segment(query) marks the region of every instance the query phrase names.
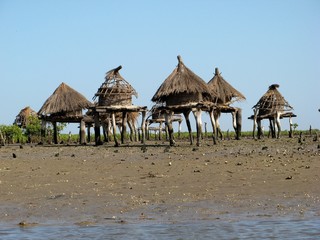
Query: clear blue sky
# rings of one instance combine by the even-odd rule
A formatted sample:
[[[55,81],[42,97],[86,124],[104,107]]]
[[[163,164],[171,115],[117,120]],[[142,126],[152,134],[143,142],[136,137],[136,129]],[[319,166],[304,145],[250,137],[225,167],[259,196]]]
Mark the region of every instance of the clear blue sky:
[[[293,120],[299,125],[299,129],[320,128],[320,114],[317,110],[320,106],[320,1],[316,0],[223,0],[219,1],[209,0],[157,0],[153,1],[131,0],[120,1],[44,0],[0,0],[0,56],[1,106],[0,124],[12,124],[16,116],[23,107],[30,106],[37,112],[61,82],[65,82],[91,100],[100,85],[104,80],[105,72],[122,64],[121,74],[139,92],[139,98],[134,100],[134,104],[152,107],[151,98],[159,86],[177,65],[177,55],[181,55],[186,66],[207,82],[212,78],[215,67],[219,67],[223,77],[247,97],[245,102],[235,104],[243,109],[243,130],[252,130],[252,122],[246,118],[252,114],[252,107],[267,90],[269,85],[275,83],[281,84],[279,90],[292,106],[298,117]],[[223,130],[232,129],[231,116],[220,119]],[[287,120],[282,124],[288,129]],[[208,119],[204,114],[204,122]]]

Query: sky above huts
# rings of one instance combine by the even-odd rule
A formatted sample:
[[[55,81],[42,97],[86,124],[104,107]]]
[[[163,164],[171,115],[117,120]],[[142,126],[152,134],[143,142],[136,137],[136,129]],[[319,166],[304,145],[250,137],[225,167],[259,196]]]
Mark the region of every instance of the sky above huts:
[[[0,124],[12,124],[16,116],[22,108],[29,106],[38,112],[44,102],[60,84],[64,82],[91,100],[104,79],[107,71],[122,64],[121,75],[138,91],[139,97],[133,99],[133,104],[152,107],[151,99],[161,84],[177,65],[176,55],[181,55],[186,66],[207,82],[213,77],[215,67],[219,68],[222,76],[235,88],[245,95],[246,101],[233,104],[243,109],[243,130],[252,130],[252,121],[247,119],[253,113],[252,108],[266,91],[270,85],[276,83],[280,85],[279,91],[294,108],[294,113],[299,116],[292,121],[299,125],[298,129],[320,128],[320,114],[317,110],[320,106],[319,90],[320,86],[320,29],[320,0],[270,0],[266,1],[246,0],[241,1],[235,0],[220,1],[210,0],[193,1],[189,0],[164,0],[160,1],[136,0],[110,0],[106,1],[66,0],[0,0],[0,56],[1,106]],[[223,130],[232,129],[231,116],[221,118],[221,126]],[[208,117],[204,114],[204,121],[210,122]],[[285,120],[284,129],[288,127]]]

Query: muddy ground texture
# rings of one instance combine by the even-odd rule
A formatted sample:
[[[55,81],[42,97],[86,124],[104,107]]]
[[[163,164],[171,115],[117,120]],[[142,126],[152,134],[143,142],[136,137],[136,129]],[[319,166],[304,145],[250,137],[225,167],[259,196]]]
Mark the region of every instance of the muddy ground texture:
[[[300,142],[295,138],[284,138],[278,139],[267,139],[257,140],[249,139],[220,141],[216,146],[209,140],[204,140],[201,147],[190,146],[187,142],[177,142],[177,146],[169,147],[167,142],[150,141],[144,146],[138,143],[129,143],[116,148],[111,143],[100,146],[82,146],[50,145],[46,146],[34,145],[10,145],[0,147],[0,222],[24,225],[32,225],[56,223],[78,224],[82,225],[144,221],[174,222],[185,221],[254,218],[276,218],[280,217],[297,218],[320,218],[320,188],[319,184],[320,168],[320,145],[310,137],[306,137]]]

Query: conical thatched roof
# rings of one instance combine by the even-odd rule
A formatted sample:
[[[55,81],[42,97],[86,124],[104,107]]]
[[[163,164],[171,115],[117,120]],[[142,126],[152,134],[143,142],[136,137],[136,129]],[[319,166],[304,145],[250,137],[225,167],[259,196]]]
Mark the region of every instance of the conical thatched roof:
[[[236,101],[241,101],[246,99],[245,96],[228,83],[221,75],[218,68],[215,68],[215,74],[213,78],[207,84],[212,93],[212,94],[216,94],[217,96],[214,101],[215,102],[219,104],[228,105]]]
[[[181,98],[184,98],[183,102],[202,101],[207,101],[212,100],[211,94],[209,89],[205,81],[198,76],[185,66],[180,56],[178,56],[178,65],[173,71],[165,80],[158,89],[154,96],[152,98],[152,102],[171,104],[180,103]]]
[[[23,108],[16,117],[14,124],[15,124],[21,127],[25,127],[27,125],[28,121],[28,117],[33,116],[37,116],[37,112],[33,110],[33,109],[28,106],[24,108]]]
[[[92,103],[86,99],[83,95],[78,92],[64,83],[61,83],[57,89],[54,92],[45,102],[41,108],[38,113],[40,115],[49,115],[61,113],[67,113],[80,111],[84,109],[86,109],[92,106]]]
[[[103,105],[127,103],[131,103],[132,96],[138,97],[138,95],[134,88],[120,75],[119,71],[122,67],[121,64],[120,66],[111,70],[107,72],[105,77],[105,81],[100,87],[95,95],[93,99],[94,99],[99,96],[99,105]]]
[[[259,109],[259,111],[266,111],[272,113],[276,111],[288,111],[293,110],[293,108],[285,99],[278,90],[279,86],[278,84],[272,84],[269,88],[267,92],[263,95],[257,103],[257,104],[252,107],[255,109]]]

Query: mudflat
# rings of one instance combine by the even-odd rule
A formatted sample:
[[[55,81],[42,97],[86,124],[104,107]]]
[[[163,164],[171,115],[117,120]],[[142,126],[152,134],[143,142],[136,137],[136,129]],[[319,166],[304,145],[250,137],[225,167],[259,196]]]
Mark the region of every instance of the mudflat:
[[[144,146],[139,143],[128,143],[116,148],[111,143],[100,146],[34,145],[9,145],[0,147],[0,222],[22,224],[64,223],[75,224],[101,224],[112,221],[123,223],[136,220],[177,221],[211,220],[241,218],[274,218],[278,217],[299,218],[318,218],[320,214],[320,149],[319,142],[313,141],[312,137],[305,137],[301,143],[297,138],[284,138],[278,139],[267,139],[257,140],[249,139],[220,141],[216,146],[209,140],[204,140],[201,147],[190,146],[187,142],[178,141],[176,146],[170,148],[167,142],[149,141]]]

